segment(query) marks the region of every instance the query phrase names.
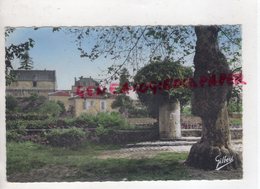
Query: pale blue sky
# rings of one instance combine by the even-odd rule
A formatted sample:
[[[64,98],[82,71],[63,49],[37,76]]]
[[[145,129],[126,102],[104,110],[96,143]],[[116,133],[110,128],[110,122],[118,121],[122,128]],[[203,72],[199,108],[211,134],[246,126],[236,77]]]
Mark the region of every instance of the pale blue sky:
[[[6,39],[6,45],[11,43],[18,44],[24,42],[30,38],[31,38],[35,41],[35,45],[29,52],[33,60],[33,69],[39,69],[56,70],[56,73],[58,89],[70,89],[74,81],[74,77],[78,77],[82,76],[87,77],[91,76],[94,78],[100,78],[98,74],[108,66],[112,64],[109,64],[109,59],[105,61],[105,60],[101,58],[97,61],[93,62],[87,59],[80,58],[80,54],[74,41],[76,38],[63,32],[52,32],[52,28],[43,28],[36,30],[29,28],[18,28]],[[20,66],[19,64],[19,60],[15,60],[13,64],[14,69],[16,69]]]
[[[74,83],[74,77],[78,77],[82,76],[86,77],[90,77],[97,79],[105,79],[99,74],[105,74],[101,72],[105,70],[115,62],[108,58],[106,59],[101,57],[93,62],[86,58],[81,58],[79,50],[77,49],[78,47],[75,42],[76,36],[73,36],[72,33],[67,32],[64,30],[57,32],[53,32],[51,27],[44,27],[37,30],[30,28],[20,27],[22,28],[16,28],[9,36],[6,40],[6,45],[12,44],[18,44],[26,41],[31,37],[35,42],[35,46],[30,49],[29,53],[33,60],[33,69],[44,70],[42,69],[52,70],[56,70],[57,84],[59,90],[64,89],[71,89],[71,87]],[[185,57],[186,65],[192,65],[193,59],[193,55]],[[90,40],[88,40],[88,44],[84,44],[85,47],[91,47],[95,43],[94,38],[90,38]],[[13,63],[14,70],[20,66],[20,61],[16,59]],[[228,39],[225,37],[221,39],[223,41]],[[240,31],[237,35],[241,35]]]

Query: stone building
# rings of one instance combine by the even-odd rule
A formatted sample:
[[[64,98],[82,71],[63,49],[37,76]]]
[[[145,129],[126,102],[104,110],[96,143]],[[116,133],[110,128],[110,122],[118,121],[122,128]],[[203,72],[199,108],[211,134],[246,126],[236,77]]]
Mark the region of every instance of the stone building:
[[[6,95],[12,95],[18,97],[26,97],[31,95],[32,94],[37,94],[40,96],[48,96],[48,93],[55,92],[56,86],[56,75],[55,70],[13,70],[12,69],[11,74],[15,75],[15,81],[13,82],[8,86],[6,86]]]
[[[72,86],[72,90],[75,94],[75,90],[76,91],[78,86],[81,86],[83,90],[84,89],[85,89],[90,86],[95,88],[100,84],[97,81],[90,77],[89,78],[85,78],[81,76],[82,77],[79,77],[78,81],[76,77],[74,80],[76,81],[74,81],[74,85]]]
[[[83,113],[96,114],[100,112],[113,112],[118,110],[112,109],[111,105],[115,99],[115,96],[105,97],[107,96],[91,96],[84,98],[84,99],[78,96],[74,96],[69,98],[69,104],[72,108],[73,107],[75,117],[76,116],[78,116]]]

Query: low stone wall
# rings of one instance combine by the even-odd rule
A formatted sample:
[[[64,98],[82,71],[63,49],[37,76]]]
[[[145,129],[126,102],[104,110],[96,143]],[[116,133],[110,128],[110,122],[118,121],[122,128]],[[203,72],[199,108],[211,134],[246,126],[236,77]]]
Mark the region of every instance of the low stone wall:
[[[182,129],[182,137],[201,137],[201,129]],[[232,128],[231,130],[230,128],[231,139],[242,139],[243,132],[242,128]]]
[[[158,128],[153,128],[155,129],[147,129],[129,130],[120,130],[114,131],[108,134],[109,135],[102,136],[99,138],[99,142],[103,143],[122,144],[139,142],[148,141],[152,141],[159,140],[159,132]]]

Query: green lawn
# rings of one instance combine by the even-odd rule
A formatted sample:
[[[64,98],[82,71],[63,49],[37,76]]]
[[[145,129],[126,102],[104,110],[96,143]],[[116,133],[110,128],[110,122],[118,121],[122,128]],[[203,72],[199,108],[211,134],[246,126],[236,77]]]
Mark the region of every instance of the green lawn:
[[[73,176],[69,176],[65,174],[60,181],[88,181],[125,180],[172,180],[189,179],[186,168],[180,161],[187,159],[187,153],[175,153],[167,152],[159,154],[153,158],[137,159],[128,159],[124,158],[112,159],[98,159],[96,156],[105,150],[115,150],[120,148],[120,146],[110,145],[98,145],[86,143],[76,149],[55,148],[53,147],[45,146],[29,142],[17,143],[11,142],[7,144],[7,175],[10,177],[15,174],[28,174],[32,171],[46,167],[64,166],[69,169],[77,170]],[[51,172],[44,177],[55,177]],[[35,179],[29,178],[33,181]]]

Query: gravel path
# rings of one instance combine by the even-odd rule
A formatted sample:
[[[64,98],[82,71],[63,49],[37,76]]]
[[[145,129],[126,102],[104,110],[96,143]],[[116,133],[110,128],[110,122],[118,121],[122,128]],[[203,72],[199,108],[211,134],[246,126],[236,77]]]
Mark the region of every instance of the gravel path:
[[[101,159],[114,158],[132,158],[134,159],[147,158],[155,156],[160,153],[165,152],[189,152],[191,147],[195,142],[196,141],[156,141],[154,142],[144,142],[133,144],[128,145],[126,146],[128,147],[117,150],[113,150],[105,151],[97,157]],[[232,141],[231,145],[234,150],[239,152],[242,153],[242,141],[238,140]]]

